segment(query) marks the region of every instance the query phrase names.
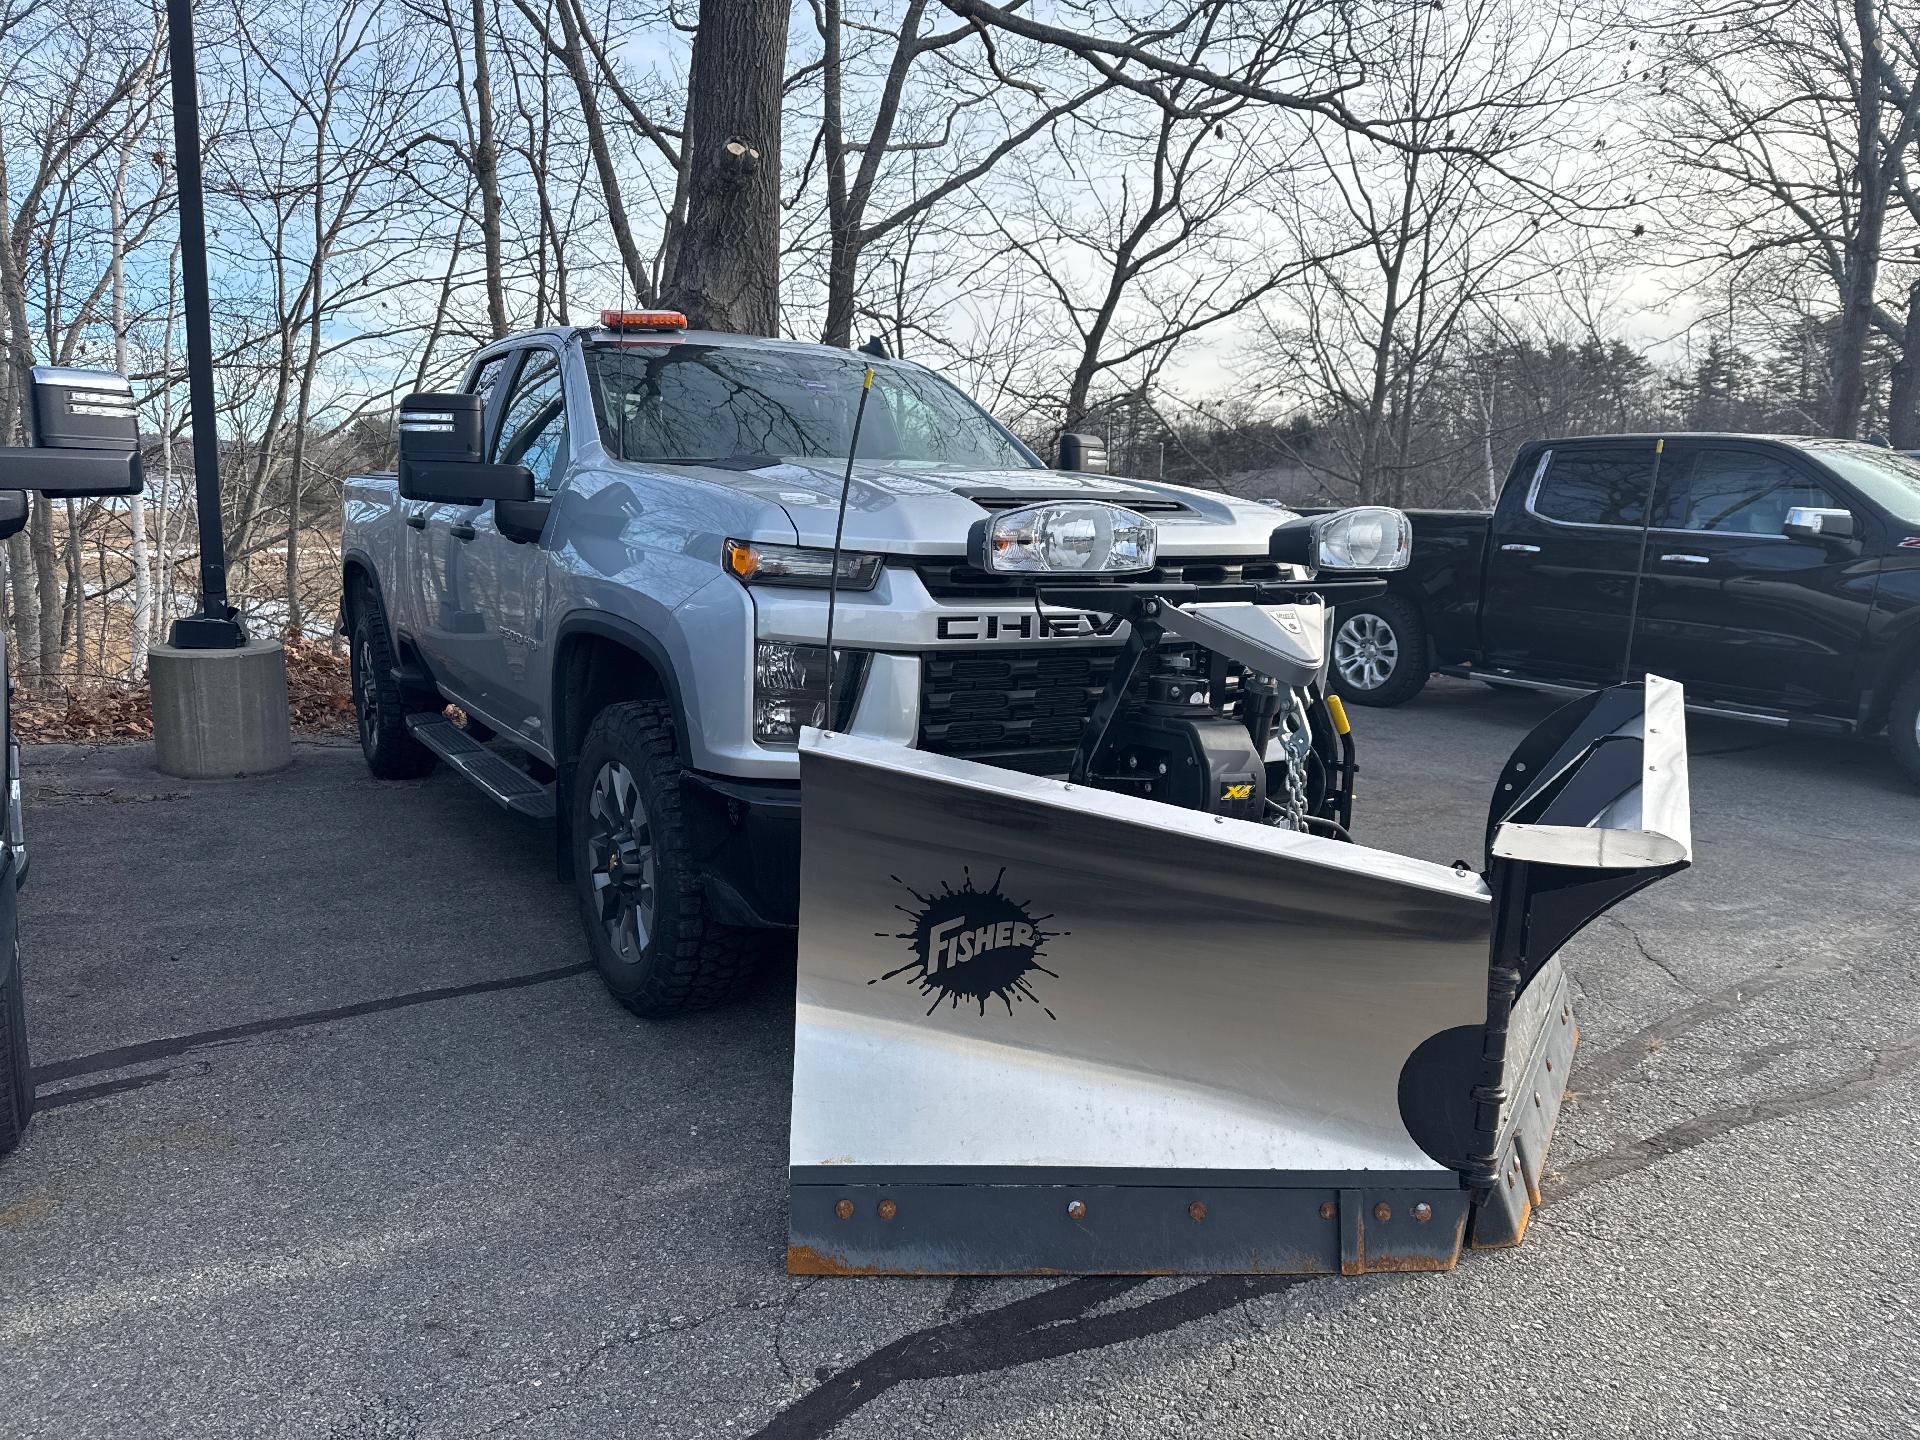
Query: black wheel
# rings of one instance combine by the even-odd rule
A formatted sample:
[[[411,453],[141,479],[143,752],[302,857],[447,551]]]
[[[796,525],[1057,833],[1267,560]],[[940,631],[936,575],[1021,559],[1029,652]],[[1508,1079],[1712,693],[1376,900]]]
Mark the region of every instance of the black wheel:
[[[17,940],[9,936],[6,941],[12,951],[9,976],[0,988],[0,1156],[9,1153],[20,1143],[32,1113],[33,1092],[25,1026],[23,983]]]
[[[679,761],[670,709],[658,701],[614,704],[599,713],[588,730],[577,761],[570,805],[575,877],[584,924],[597,968],[611,993],[636,1014],[656,1019],[722,1003],[738,994],[754,976],[757,933],[721,925],[710,917],[698,865],[692,857],[682,811]]]
[[[1334,689],[1344,700],[1360,705],[1381,707],[1396,706],[1413,698],[1427,684],[1427,639],[1422,618],[1414,606],[1394,594],[1342,607],[1335,618],[1332,675]]]
[[[1897,763],[1909,780],[1920,786],[1920,671],[1915,671],[1895,693],[1889,713],[1889,736],[1892,750]]]
[[[378,598],[364,585],[355,596],[351,642],[352,698],[357,713],[358,731],[367,765],[375,777],[388,780],[414,779],[426,775],[436,764],[436,756],[416,740],[407,729],[404,700],[393,674],[394,660],[391,640]]]

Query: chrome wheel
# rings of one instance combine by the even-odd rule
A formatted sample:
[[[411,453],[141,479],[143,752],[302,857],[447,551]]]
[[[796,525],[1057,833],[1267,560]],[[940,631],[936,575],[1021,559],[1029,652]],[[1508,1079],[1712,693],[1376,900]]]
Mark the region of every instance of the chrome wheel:
[[[652,935],[656,913],[656,873],[652,829],[638,783],[625,765],[613,760],[602,765],[594,778],[588,808],[587,854],[597,905],[597,912],[612,951],[626,965],[639,963]]]
[[[1344,682],[1355,690],[1372,691],[1385,684],[1395,671],[1399,655],[1399,640],[1393,628],[1378,614],[1367,612],[1351,616],[1338,627],[1334,641],[1334,662]]]

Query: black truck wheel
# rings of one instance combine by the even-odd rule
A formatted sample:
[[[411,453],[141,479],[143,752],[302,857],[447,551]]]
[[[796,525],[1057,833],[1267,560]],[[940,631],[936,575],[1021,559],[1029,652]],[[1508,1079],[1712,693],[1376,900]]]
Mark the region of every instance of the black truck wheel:
[[[361,585],[354,602],[351,641],[352,698],[356,710],[359,736],[367,766],[376,778],[388,780],[416,779],[432,771],[437,757],[407,731],[404,700],[394,674],[393,647],[381,605],[369,586]]]
[[[756,956],[755,932],[724,926],[711,919],[698,863],[692,855],[682,809],[681,772],[670,708],[659,702],[632,702],[610,705],[596,716],[583,742],[574,771],[570,809],[575,879],[583,921],[597,968],[611,993],[637,1015],[661,1018],[722,1003],[740,993],[753,976]]]
[[[1896,762],[1909,780],[1920,786],[1920,670],[1916,670],[1894,694],[1889,715],[1889,737]]]
[[[8,938],[13,951],[7,979],[0,987],[0,1156],[9,1153],[20,1143],[32,1113],[33,1092],[25,1026],[23,983],[17,941]]]
[[[1394,707],[1413,698],[1427,684],[1427,640],[1423,620],[1415,606],[1392,594],[1342,607],[1336,615],[1333,640],[1332,673],[1334,690],[1346,701],[1365,706]]]

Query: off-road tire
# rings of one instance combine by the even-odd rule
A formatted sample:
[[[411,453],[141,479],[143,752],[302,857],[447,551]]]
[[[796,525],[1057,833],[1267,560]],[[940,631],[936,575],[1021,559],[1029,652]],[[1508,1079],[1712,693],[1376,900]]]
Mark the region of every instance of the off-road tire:
[[[1393,707],[1408,702],[1424,688],[1429,678],[1426,628],[1418,609],[1403,598],[1390,594],[1340,607],[1334,622],[1334,662],[1330,670],[1333,689],[1348,703],[1372,707]],[[1342,637],[1348,626],[1382,625],[1391,634],[1396,655],[1385,678],[1370,686],[1357,683],[1340,665]]]
[[[756,931],[722,925],[711,917],[698,865],[692,853],[682,805],[681,771],[671,710],[662,702],[625,702],[606,707],[593,719],[578,754],[568,804],[575,885],[593,959],[607,988],[626,1008],[645,1018],[664,1018],[724,1003],[738,995],[755,976],[759,954]],[[596,822],[592,807],[599,775],[610,765],[622,766],[637,788],[651,842],[653,907],[645,945],[634,945],[630,959],[618,950],[603,918],[594,840]]]
[[[1889,711],[1889,739],[1896,762],[1906,777],[1916,785],[1920,785],[1920,670],[1915,670],[1895,692]]]
[[[363,754],[371,774],[384,781],[421,778],[432,770],[438,758],[407,730],[405,701],[394,675],[394,651],[382,608],[370,587],[362,584],[355,595],[351,641],[352,696]]]
[[[32,1113],[33,1092],[25,1026],[23,984],[18,946],[15,940],[9,977],[0,988],[0,1157],[8,1154],[20,1143]]]

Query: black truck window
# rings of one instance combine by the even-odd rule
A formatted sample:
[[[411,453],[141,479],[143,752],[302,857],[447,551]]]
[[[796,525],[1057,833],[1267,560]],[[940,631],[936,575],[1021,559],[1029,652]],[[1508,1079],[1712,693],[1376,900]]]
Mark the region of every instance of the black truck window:
[[[1647,444],[1645,454],[1590,450],[1556,451],[1531,500],[1530,508],[1544,519],[1570,524],[1638,527],[1642,522],[1652,463],[1652,443]]]
[[[1791,507],[1831,507],[1835,503],[1824,489],[1778,456],[1740,449],[1704,449],[1697,453],[1690,467],[1674,467],[1685,471],[1662,489],[1667,494],[1656,522],[1663,528],[1708,532],[1779,536]]]

